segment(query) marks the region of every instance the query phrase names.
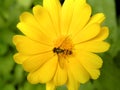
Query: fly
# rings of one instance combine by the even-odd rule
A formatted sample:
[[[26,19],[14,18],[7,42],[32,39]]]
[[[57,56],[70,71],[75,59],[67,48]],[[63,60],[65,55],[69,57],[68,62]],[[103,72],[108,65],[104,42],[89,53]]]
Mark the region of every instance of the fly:
[[[53,50],[54,53],[60,54],[71,55],[72,53],[72,51],[71,50],[61,49],[58,47],[57,49],[56,46]]]

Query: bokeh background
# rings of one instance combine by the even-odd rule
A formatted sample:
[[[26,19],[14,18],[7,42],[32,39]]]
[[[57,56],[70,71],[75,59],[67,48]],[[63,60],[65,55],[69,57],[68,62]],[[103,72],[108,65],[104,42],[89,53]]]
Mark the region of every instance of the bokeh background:
[[[42,6],[42,0],[0,0],[0,90],[45,90],[45,86],[44,84],[40,84],[34,85],[30,84],[26,79],[27,73],[25,72],[24,71],[21,65],[16,64],[13,59],[13,55],[16,51],[15,47],[12,42],[12,39],[13,35],[20,34],[22,33],[16,28],[16,25],[19,21],[19,16],[22,12],[27,11],[31,12],[33,6],[37,4],[41,4]],[[104,61],[103,66],[101,69],[101,75],[99,79],[95,80],[96,81],[91,80],[85,84],[81,85],[80,89],[78,90],[120,90],[120,6],[120,0],[87,0],[87,2],[91,5],[93,10],[93,14],[97,13],[98,12],[102,12],[105,14],[106,18],[104,25],[106,25],[109,27],[110,31],[110,35],[108,39],[107,40],[111,45],[111,46],[110,50],[103,54],[100,54]],[[65,86],[60,86],[62,87],[57,87],[57,90],[67,90]],[[62,3],[65,0],[61,0]]]

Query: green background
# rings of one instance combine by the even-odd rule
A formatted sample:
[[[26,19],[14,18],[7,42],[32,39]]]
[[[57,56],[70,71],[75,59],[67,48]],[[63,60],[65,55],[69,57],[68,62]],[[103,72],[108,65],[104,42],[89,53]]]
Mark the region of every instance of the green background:
[[[31,12],[32,7],[37,4],[42,4],[42,0],[0,0],[0,90],[45,90],[45,85],[40,84],[34,85],[30,84],[26,79],[27,73],[23,71],[23,70],[22,66],[15,63],[13,59],[13,55],[16,51],[15,47],[12,42],[12,39],[13,35],[20,34],[19,30],[16,27],[16,25],[19,21],[19,16],[22,12],[26,11],[30,11]],[[111,46],[110,50],[103,54],[101,54],[101,57],[103,58],[104,64],[103,62],[103,66],[101,69],[101,75],[99,79],[95,80],[96,81],[91,80],[85,84],[81,85],[80,90],[120,90],[120,83],[119,85],[120,79],[120,34],[120,16],[116,17],[116,13],[115,9],[116,9],[115,1],[113,0],[87,0],[88,3],[92,6],[93,14],[97,13],[98,12],[102,12],[105,14],[106,18],[104,25],[106,25],[108,26],[110,30],[110,34],[108,39],[107,40],[111,45]],[[57,90],[67,90],[65,86],[60,86],[62,87],[57,87]]]

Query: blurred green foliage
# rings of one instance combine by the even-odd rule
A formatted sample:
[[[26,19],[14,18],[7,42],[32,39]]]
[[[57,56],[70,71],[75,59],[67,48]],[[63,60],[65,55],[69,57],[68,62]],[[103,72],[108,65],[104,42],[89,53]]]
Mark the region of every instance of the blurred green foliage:
[[[0,0],[0,90],[45,90],[45,85],[40,84],[34,85],[30,84],[26,79],[27,74],[23,71],[23,68],[19,65],[15,64],[15,63],[12,57],[16,50],[12,42],[12,36],[20,33],[18,29],[16,28],[16,24],[17,24],[19,20],[19,16],[22,12],[27,11],[31,11],[32,7],[37,4],[42,4],[42,0]],[[111,44],[111,47],[109,51],[101,55],[104,61],[104,62],[103,66],[101,70],[101,74],[100,78],[94,81],[92,80],[89,82],[83,85],[81,85],[80,90],[120,90],[119,79],[120,81],[120,45],[120,39],[119,41],[120,35],[120,17],[117,17],[116,19],[115,5],[115,1],[113,0],[87,0],[91,5],[93,10],[93,14],[98,12],[102,12],[105,13],[106,19],[105,23],[103,24],[109,26],[110,30],[110,35],[107,41]],[[60,86],[62,87],[58,87],[57,90],[67,90],[65,86]]]

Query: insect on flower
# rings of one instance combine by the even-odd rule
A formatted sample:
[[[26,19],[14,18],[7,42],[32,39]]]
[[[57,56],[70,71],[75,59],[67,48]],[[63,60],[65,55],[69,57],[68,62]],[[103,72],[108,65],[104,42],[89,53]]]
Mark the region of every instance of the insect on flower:
[[[68,50],[63,49],[65,50],[61,49],[59,48],[61,47],[56,48],[56,46],[53,50],[54,53],[61,54],[61,53],[67,55],[71,55],[72,53],[72,51]]]

